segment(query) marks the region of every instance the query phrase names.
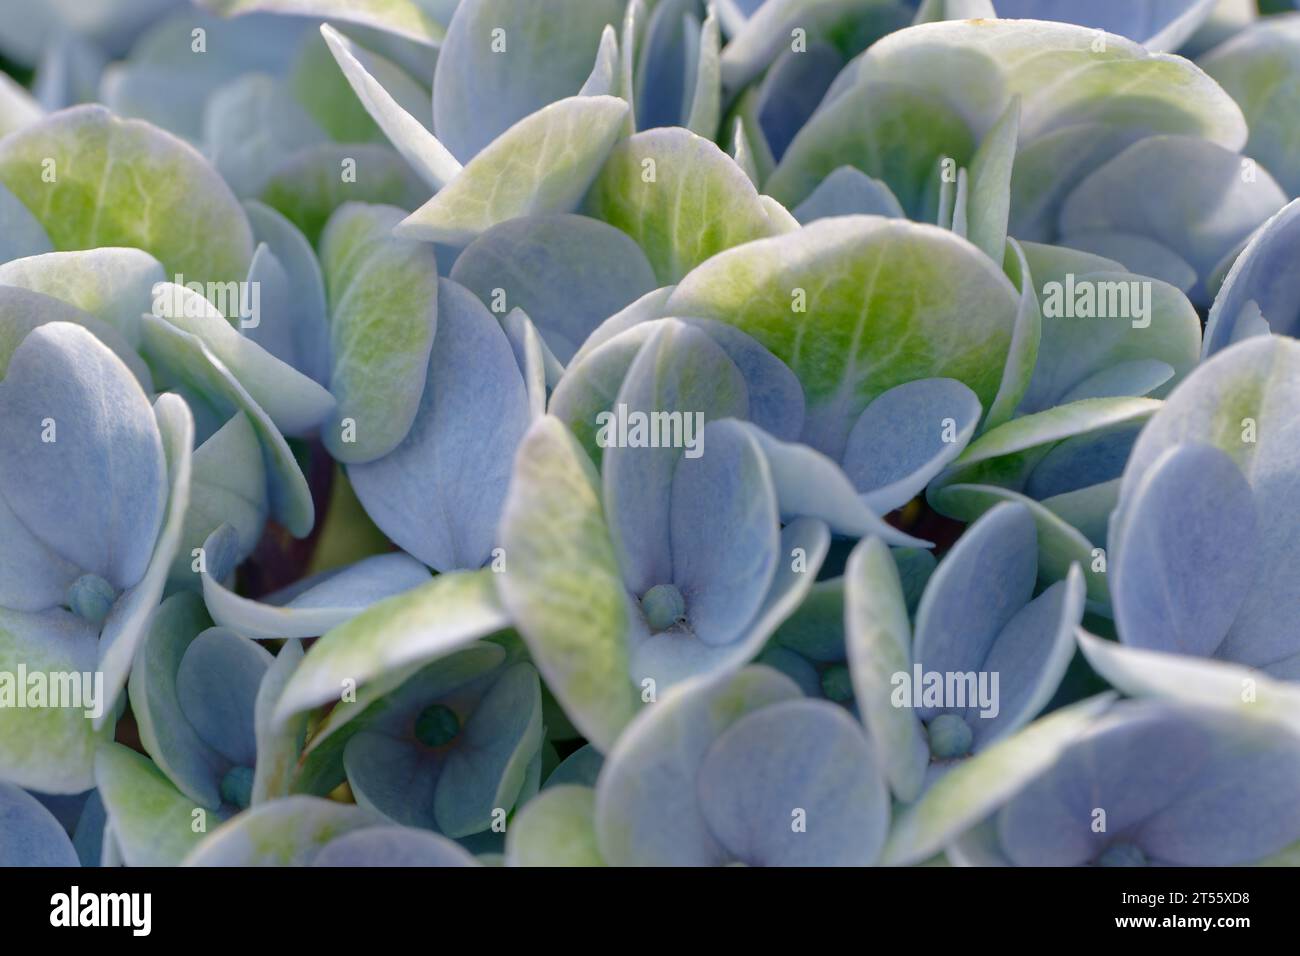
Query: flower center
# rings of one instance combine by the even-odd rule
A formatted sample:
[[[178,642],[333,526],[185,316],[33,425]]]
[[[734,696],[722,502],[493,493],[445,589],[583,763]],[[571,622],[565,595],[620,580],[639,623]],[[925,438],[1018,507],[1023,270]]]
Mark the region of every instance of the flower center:
[[[1116,842],[1107,847],[1097,860],[1098,866],[1111,867],[1128,867],[1145,866],[1147,862],[1145,855],[1141,849],[1132,843],[1122,842]]]
[[[245,809],[250,805],[254,776],[253,768],[242,766],[234,766],[226,773],[220,784],[220,793],[222,800],[241,809]]]
[[[641,599],[641,605],[651,629],[656,632],[664,631],[684,621],[686,612],[685,600],[677,587],[672,584],[660,584],[651,588]]]
[[[821,677],[821,685],[823,693],[828,700],[838,703],[843,703],[853,698],[853,691],[850,672],[844,664],[833,664],[823,671]]]
[[[933,756],[940,759],[949,759],[963,756],[969,753],[973,738],[973,733],[966,721],[956,714],[945,713],[939,715],[930,722],[928,727],[930,750]]]
[[[434,704],[423,710],[416,719],[415,734],[419,741],[429,747],[435,748],[443,746],[455,739],[461,728],[459,719],[454,711],[442,704]]]
[[[91,623],[99,625],[106,619],[117,597],[116,591],[105,579],[93,574],[85,574],[72,583],[68,591],[67,602],[71,611]]]

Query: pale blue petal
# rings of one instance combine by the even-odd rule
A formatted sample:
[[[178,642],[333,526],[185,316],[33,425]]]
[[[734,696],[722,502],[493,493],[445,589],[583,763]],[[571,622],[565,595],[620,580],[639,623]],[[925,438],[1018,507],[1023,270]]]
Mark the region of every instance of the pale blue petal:
[[[439,326],[434,341],[424,393],[410,431],[396,449],[378,460],[348,468],[355,492],[372,519],[398,545],[439,571],[480,568],[490,559],[515,451],[530,422],[530,409],[524,381],[507,337],[497,320],[466,289],[449,280],[439,281]]]
[[[711,832],[733,858],[753,866],[868,866],[875,862],[883,846],[889,819],[890,800],[871,746],[862,730],[842,708],[824,701],[790,700],[747,714],[720,734],[705,755],[696,781],[700,810]]]

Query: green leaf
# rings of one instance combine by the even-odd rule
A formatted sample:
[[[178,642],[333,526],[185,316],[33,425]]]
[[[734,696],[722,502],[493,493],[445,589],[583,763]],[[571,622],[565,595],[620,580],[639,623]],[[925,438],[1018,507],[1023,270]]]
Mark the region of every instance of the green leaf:
[[[1005,111],[994,126],[985,136],[971,161],[969,177],[970,188],[967,204],[967,238],[995,261],[1001,263],[1005,252],[1011,196],[1011,181],[1019,134],[1020,98],[1016,96],[1010,100]]]
[[[382,825],[386,822],[383,817],[354,805],[306,796],[294,796],[271,801],[240,813],[213,832],[183,859],[184,866],[306,866],[333,839],[358,829]]]
[[[849,164],[867,175],[884,181],[911,217],[934,221],[941,181],[935,170],[940,160],[948,157],[959,167],[967,165],[975,148],[975,137],[962,115],[934,94],[902,86],[864,84],[834,99],[825,101],[795,137],[765,186],[766,191],[791,209],[802,203],[833,170]]]
[[[655,129],[635,135],[615,148],[593,187],[586,206],[589,213],[617,227],[637,241],[650,260],[661,285],[672,284],[720,251],[776,233],[758,194],[747,174],[714,143],[683,128]]]
[[[401,78],[414,85],[396,66],[355,44],[327,24],[322,24],[321,32],[340,69],[363,106],[395,148],[435,191],[442,189],[461,172],[462,166],[430,131],[411,113],[409,104],[400,102],[389,89],[394,86],[399,94],[403,88],[397,83]]]
[[[549,416],[535,422],[519,448],[515,473],[503,511],[500,534],[508,564],[498,583],[503,601],[521,630],[539,670],[573,722],[598,749],[606,752],[640,707],[629,674],[627,598],[603,512],[596,473],[578,442],[559,420]]]
[[[102,248],[76,251],[55,252],[13,261],[0,265],[0,285],[17,286],[57,298],[86,312],[114,328],[131,348],[138,348],[141,342],[140,315],[149,309],[155,287],[166,280],[162,265],[150,255],[138,249],[122,248]]]
[[[130,866],[175,866],[203,840],[205,829],[195,833],[195,824],[202,820],[205,827],[215,826],[219,819],[217,808],[202,807],[180,792],[149,759],[119,744],[107,742],[98,752],[95,759],[95,781],[125,863]]]
[[[450,184],[403,222],[395,234],[409,238],[464,246],[494,225],[521,216],[575,211],[623,131],[629,108],[625,101],[611,96],[579,96],[560,100],[517,122],[478,154]]]
[[[558,785],[546,790],[527,803],[511,822],[506,835],[506,862],[507,866],[586,867],[606,866],[599,851],[595,829],[595,791],[588,787],[572,785]]]
[[[228,17],[260,12],[284,14],[352,23],[390,33],[427,46],[437,46],[445,36],[445,27],[429,13],[428,4],[419,0],[194,0],[199,6],[213,13]]]
[[[845,572],[844,612],[847,656],[855,694],[863,721],[881,759],[892,792],[905,803],[916,799],[921,793],[931,754],[919,719],[911,709],[892,706],[892,675],[911,671],[911,626],[897,566],[889,548],[878,538],[865,538],[851,553]]]
[[[668,314],[717,319],[742,329],[787,364],[802,383],[809,405],[803,441],[838,460],[854,422],[871,400],[894,386],[924,378],[950,377],[967,385],[987,408],[1000,385],[1019,306],[1016,290],[1000,269],[968,242],[936,227],[877,217],[857,216],[818,220],[796,232],[754,242],[717,255],[685,277],[665,306]]]
[[[32,615],[0,607],[0,701],[6,702],[0,708],[0,777],[18,786],[46,793],[80,793],[94,786],[93,764],[96,745],[112,737],[112,721],[99,733],[85,714],[88,708],[15,706],[26,689],[19,681],[19,675],[71,673],[93,675],[96,670],[97,630],[86,621],[60,608]],[[101,698],[94,703],[107,706]]]
[[[178,380],[188,390],[218,404],[226,417],[242,410],[248,417],[262,446],[269,479],[269,489],[272,514],[296,537],[306,537],[315,522],[314,507],[309,487],[297,461],[281,433],[238,381],[197,337],[156,316],[146,315],[144,319],[144,343],[147,352],[164,365],[174,381]]]
[[[507,628],[511,622],[498,600],[493,572],[486,569],[473,572],[456,572],[436,576],[428,583],[380,602],[319,638],[287,683],[276,707],[276,720],[286,721],[297,713],[337,700],[349,679],[358,687],[395,675],[401,675],[476,640]]]
[[[429,190],[394,150],[377,144],[323,144],[305,148],[291,155],[272,171],[258,198],[282,214],[301,230],[312,244],[317,244],[323,230],[336,209],[349,202],[391,205],[407,209],[420,202]]]
[[[57,250],[72,250],[114,246],[135,247],[156,257],[170,276],[183,275],[186,282],[243,280],[254,252],[251,228],[236,198],[222,178],[196,150],[170,134],[140,121],[119,119],[101,106],[87,105],[62,111],[5,139],[0,149],[0,182],[15,194],[41,222]]]
[[[393,228],[405,215],[401,209],[350,204],[340,209],[331,219],[321,239],[321,258],[327,291],[334,364],[329,386],[337,402],[336,415],[321,431],[325,445],[337,460],[351,464],[373,461],[389,453],[403,441],[416,417],[424,390],[437,323],[439,283],[436,258],[431,246],[392,237]]]

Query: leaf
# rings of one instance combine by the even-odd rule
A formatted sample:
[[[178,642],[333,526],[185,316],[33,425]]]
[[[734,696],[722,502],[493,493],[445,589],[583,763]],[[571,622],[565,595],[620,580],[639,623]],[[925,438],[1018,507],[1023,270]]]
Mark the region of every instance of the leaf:
[[[292,796],[268,802],[239,814],[208,835],[182,861],[183,866],[275,866],[310,865],[322,852],[329,843],[349,833],[385,823],[379,815],[356,806],[307,796]]]
[[[93,765],[96,746],[112,736],[112,730],[96,730],[85,714],[94,712],[90,701],[84,700],[86,708],[4,706],[0,711],[0,772],[5,782],[45,793],[80,793],[94,786]],[[98,632],[87,621],[59,608],[32,614],[0,608],[0,665],[8,677],[6,696],[27,690],[17,685],[17,674],[95,674]],[[106,707],[109,703],[100,693],[94,703]]]
[[[366,558],[351,565],[300,581],[286,594],[271,596],[284,604],[263,603],[238,595],[220,583],[233,577],[238,554],[237,539],[230,525],[223,525],[208,537],[203,546],[205,567],[201,573],[204,597],[215,622],[251,638],[260,640],[313,637],[351,619],[378,601],[418,586],[429,580],[427,569],[413,558],[400,552],[391,552]]]
[[[217,808],[198,806],[175,788],[149,759],[119,744],[106,742],[98,751],[95,761],[95,780],[125,864],[132,866],[174,866],[203,839],[203,832],[194,830],[195,810],[203,813],[205,822],[215,823],[219,818]]]
[[[261,443],[268,476],[271,513],[295,536],[307,536],[314,523],[314,508],[306,481],[298,464],[281,433],[238,381],[197,337],[176,327],[166,320],[146,314],[144,318],[144,344],[147,352],[165,366],[174,386],[178,381],[191,394],[196,394],[218,406],[222,416],[229,416],[240,410],[247,415]]]
[[[898,799],[909,804],[920,795],[931,755],[920,720],[911,709],[894,707],[890,701],[894,674],[911,671],[911,628],[898,571],[887,546],[877,537],[864,538],[851,554],[845,572],[844,622],[847,657],[855,695],[862,720],[872,740],[881,769]]]
[[[374,461],[394,450],[407,435],[417,414],[437,327],[439,297],[436,260],[433,250],[425,245],[391,237],[392,229],[403,217],[402,209],[350,204],[338,210],[325,228],[320,247],[330,311],[330,329],[334,363],[329,385],[338,405],[334,422],[323,429],[322,439],[335,459],[350,464]]]
[[[403,222],[394,233],[401,237],[464,246],[493,226],[521,216],[570,212],[577,208],[621,134],[628,109],[626,102],[611,96],[578,96],[553,103],[512,125],[472,159],[457,178]]]
[[[597,476],[578,443],[558,420],[548,415],[533,424],[520,447],[515,471],[501,519],[500,538],[508,559],[507,571],[498,581],[502,599],[528,645],[539,670],[577,728],[602,751],[607,751],[639,706],[630,680],[627,641],[628,623],[623,584],[599,498]]]
[[[594,823],[595,805],[595,791],[587,787],[564,785],[551,788],[527,804],[516,816],[507,831],[506,844],[506,861],[508,866],[605,866],[597,845]]]
[[[253,308],[254,299],[249,304],[250,317],[224,316],[206,298],[189,288],[169,283],[163,283],[156,287],[152,313],[201,341],[207,349],[239,382],[284,435],[302,436],[315,430],[334,409],[334,398],[321,386],[272,355],[251,339],[239,333],[231,322],[261,322],[260,306]],[[228,293],[227,308],[243,311],[245,293]]]
[[[768,193],[791,209],[811,198],[819,184],[837,169],[847,165],[883,182],[910,216],[930,219],[937,202],[938,180],[934,171],[941,158],[950,157],[959,167],[967,164],[975,149],[973,134],[964,118],[934,94],[904,86],[864,84],[836,98],[828,97],[795,137],[765,186]]]
[[[934,227],[864,216],[818,221],[797,232],[754,242],[719,254],[686,277],[668,301],[666,312],[724,321],[747,333],[789,366],[803,385],[808,405],[802,441],[839,459],[853,424],[872,399],[896,385],[922,378],[945,377],[961,381],[987,406],[998,386],[1012,336],[1017,308],[1017,293],[999,269],[969,243]]]
[[[445,37],[445,29],[428,11],[428,5],[420,0],[196,0],[199,6],[215,14],[228,17],[260,12],[329,19],[352,23],[400,36],[426,46],[437,46]]]
[[[0,182],[16,195],[43,225],[56,249],[67,250],[126,245],[144,250],[160,261],[169,276],[183,275],[186,281],[228,281],[245,277],[253,250],[251,229],[232,192],[212,167],[191,146],[141,121],[119,119],[100,106],[87,105],[62,111],[7,138],[0,150]],[[53,183],[42,177],[53,173]]]
[[[351,202],[410,208],[422,201],[428,192],[427,188],[394,150],[378,144],[321,144],[301,148],[287,156],[273,167],[257,198],[286,217],[314,244],[319,246],[322,232],[336,210]]]
[[[432,133],[395,100],[377,76],[397,69],[388,62],[353,43],[328,24],[321,24],[321,33],[356,95],[396,149],[435,191],[442,189],[461,172],[462,166]]]
[[[274,711],[277,722],[288,721],[293,715],[338,699],[346,679],[362,686],[408,671],[507,627],[510,621],[496,597],[493,573],[485,570],[439,575],[423,585],[380,601],[350,620],[328,630],[313,647],[287,682]]]
[[[20,287],[62,300],[88,313],[115,329],[130,347],[138,348],[141,342],[140,316],[153,297],[153,290],[166,279],[162,266],[156,259],[141,250],[124,248],[105,248],[49,253],[0,264],[0,284]]]
[[[636,240],[649,259],[661,285],[673,284],[704,261],[724,250],[775,233],[752,182],[732,160],[710,141],[678,127],[641,132],[615,148],[592,188],[586,204],[587,211],[622,230]]]

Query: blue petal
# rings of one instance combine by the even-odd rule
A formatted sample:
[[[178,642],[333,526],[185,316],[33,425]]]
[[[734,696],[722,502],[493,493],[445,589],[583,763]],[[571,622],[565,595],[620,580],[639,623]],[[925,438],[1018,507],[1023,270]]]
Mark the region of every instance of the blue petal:
[[[424,394],[410,431],[394,451],[375,461],[348,468],[355,492],[373,521],[399,545],[439,571],[479,568],[490,559],[515,450],[529,425],[530,411],[524,382],[507,337],[491,313],[464,288],[448,280],[440,280],[439,327],[435,336]]]
[[[844,454],[844,469],[871,509],[882,515],[901,506],[925,488],[929,481],[966,448],[982,413],[979,400],[967,386],[953,379],[925,379],[902,384],[883,393],[867,407],[852,428]]]
[[[840,467],[828,457],[806,445],[778,441],[755,426],[735,422],[726,427],[745,429],[758,443],[766,457],[783,519],[787,520],[798,517],[813,517],[826,521],[834,533],[853,536],[876,535],[894,545],[924,547],[928,544],[903,533],[886,524],[855,490]]]
[[[433,800],[439,830],[451,837],[463,837],[489,829],[496,809],[509,811],[519,797],[528,764],[539,751],[543,734],[540,685],[536,669],[529,663],[519,663],[505,669],[495,680],[466,722],[446,759]]]
[[[723,421],[706,428],[699,458],[685,457],[678,465],[672,482],[670,526],[673,582],[685,596],[688,627],[699,640],[716,647],[736,640],[759,608],[774,577],[778,558],[779,530],[776,495],[760,447],[736,422]]]
[[[356,830],[330,842],[314,858],[312,865],[320,867],[446,867],[479,866],[477,860],[453,841],[429,832],[406,827],[380,826]]]
[[[1055,583],[1016,613],[998,635],[980,669],[984,673],[999,674],[997,714],[986,714],[977,706],[968,707],[963,717],[974,732],[972,749],[978,752],[1027,723],[1046,706],[1055,693],[1074,654],[1074,630],[1082,619],[1084,604],[1084,585],[1081,571],[1075,565],[1066,581]]]
[[[207,568],[203,575],[204,597],[215,622],[254,639],[302,638],[315,637],[356,616],[374,603],[427,582],[430,576],[426,568],[408,555],[401,553],[376,555],[351,565],[299,583],[283,605],[258,602],[238,595],[220,583],[233,573],[238,552],[238,540],[232,528],[222,525],[203,544]]]
[[[853,166],[841,166],[827,175],[810,195],[793,210],[793,214],[800,223],[806,224],[817,219],[848,215],[876,215],[891,218],[906,218],[903,209],[887,184],[866,174]]]
[[[516,122],[555,101],[578,93],[590,71],[605,24],[621,23],[623,0],[562,0],[544,5],[522,4],[512,0],[466,0],[457,7],[440,50],[434,82],[433,110],[436,135],[463,164]],[[495,47],[498,38],[506,44],[504,54]]]
[[[684,439],[686,424],[694,426],[701,414],[705,421],[731,416],[743,417],[748,409],[747,388],[734,364],[706,333],[672,320],[664,320],[637,354],[618,393],[618,404],[631,413],[681,412]],[[627,589],[638,595],[673,579],[668,517],[673,473],[686,451],[681,447],[618,447],[605,448],[602,473],[606,516]],[[608,437],[612,444],[618,440],[612,419]],[[697,429],[695,441],[703,439]]]
[[[1036,532],[1033,517],[1026,508],[1011,502],[996,506],[971,525],[935,569],[917,611],[913,658],[929,672],[970,672],[980,670],[997,637],[1031,597],[1037,576]],[[921,717],[926,720],[931,714],[922,710]]]
[[[710,830],[731,856],[753,866],[867,866],[875,862],[884,843],[889,820],[890,798],[869,742],[859,726],[842,708],[824,701],[790,700],[750,713],[727,728],[706,752],[697,780],[700,810]]]
[[[176,694],[181,709],[201,738],[235,766],[252,768],[256,761],[256,741],[254,725],[255,700],[261,682],[273,659],[270,653],[250,640],[223,628],[211,628],[199,634],[187,648],[176,675]]]
[[[1210,311],[1204,338],[1204,355],[1208,356],[1224,348],[1236,339],[1236,327],[1244,314],[1249,315],[1252,301],[1273,332],[1293,336],[1300,332],[1300,270],[1295,267],[1294,249],[1300,238],[1300,200],[1295,200],[1277,213],[1254,234],[1228,273]]]
[[[80,864],[70,839],[56,818],[38,800],[12,784],[0,782],[0,867],[76,867]]]
[[[280,306],[279,310],[269,307],[264,309],[265,321],[256,328],[245,329],[245,334],[280,359],[324,386],[328,386],[331,366],[329,333],[323,276],[313,248],[296,226],[274,209],[252,200],[244,204],[256,241],[265,247],[265,255],[260,246],[250,269],[249,281],[265,280],[264,291],[269,302]],[[265,265],[266,279],[258,264],[262,257],[274,263]]]
[[[62,557],[124,591],[142,578],[162,522],[166,496],[166,467],[161,440],[147,399],[128,369],[84,328],[55,322],[32,331],[14,353],[0,392],[0,495],[33,535]],[[54,441],[43,441],[43,432],[52,421]]]
[[[1223,452],[1208,445],[1188,444],[1171,448],[1146,473],[1126,507],[1129,516],[1118,541],[1112,540],[1112,598],[1121,639],[1133,646],[1206,656],[1216,653],[1256,580],[1254,572],[1259,555],[1258,518],[1250,488],[1236,464]]]
[[[656,288],[657,283],[649,261],[634,240],[620,230],[601,221],[577,215],[553,215],[519,218],[493,227],[469,245],[457,260],[450,277],[468,288],[491,306],[503,295],[506,309],[521,307],[536,323],[548,345],[562,363],[567,363],[593,330],[605,320]]]
[[[696,778],[710,748],[719,735],[746,714],[801,695],[791,680],[766,667],[751,667],[721,679],[685,684],[643,711],[623,733],[609,755],[596,787],[596,828],[601,855],[612,866],[653,866],[716,865],[726,861],[727,853],[712,834],[697,804]]]

